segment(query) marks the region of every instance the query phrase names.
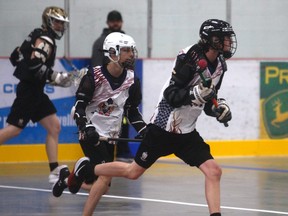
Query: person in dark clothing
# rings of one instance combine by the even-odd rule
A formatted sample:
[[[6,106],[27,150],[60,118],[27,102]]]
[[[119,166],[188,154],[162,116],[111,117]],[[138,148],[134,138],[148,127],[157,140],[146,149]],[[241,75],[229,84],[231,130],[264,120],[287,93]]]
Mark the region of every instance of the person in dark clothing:
[[[60,122],[56,115],[56,109],[52,102],[44,92],[44,86],[48,83],[62,87],[67,87],[71,86],[71,76],[66,72],[58,72],[52,69],[53,68],[57,50],[56,41],[61,39],[69,22],[68,16],[62,8],[52,6],[47,8],[43,11],[42,18],[42,24],[41,28],[35,28],[24,41],[20,47],[16,47],[11,54],[10,59],[11,63],[15,67],[14,76],[20,80],[17,86],[16,98],[14,101],[7,119],[8,126],[0,130],[0,144],[14,137],[19,135],[31,119],[34,122],[39,122],[47,132],[46,145],[46,151],[49,163],[49,167],[51,172],[49,176],[49,183],[54,184],[58,180],[58,176],[61,169],[68,166],[65,165],[59,166],[58,161],[58,139],[60,131]]]
[[[125,33],[122,29],[123,22],[121,13],[115,10],[112,11],[107,14],[107,20],[106,22],[108,27],[103,29],[103,31],[101,35],[96,40],[93,45],[92,51],[91,62],[92,67],[99,66],[100,66],[107,62],[103,62],[105,58],[104,59],[103,47],[103,43],[105,39],[110,33],[115,32]]]

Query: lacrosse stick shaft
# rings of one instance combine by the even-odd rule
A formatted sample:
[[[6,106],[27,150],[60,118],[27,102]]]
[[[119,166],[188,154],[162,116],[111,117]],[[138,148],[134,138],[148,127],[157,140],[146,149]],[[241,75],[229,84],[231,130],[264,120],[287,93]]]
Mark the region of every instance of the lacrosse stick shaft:
[[[72,61],[65,56],[63,58],[68,64],[70,66],[74,69],[72,70],[79,71],[79,70],[72,62]]]
[[[207,67],[207,63],[206,60],[202,59],[200,61],[199,59],[198,66],[201,70],[201,71],[205,69]],[[203,74],[203,72],[199,72],[200,77],[203,82],[204,86],[207,86],[207,82]],[[212,102],[216,108],[218,107],[218,103],[216,99],[217,98],[212,98],[212,100],[211,98]],[[227,122],[225,122],[223,123],[225,127],[228,127],[229,126]]]
[[[125,138],[120,138],[104,137],[100,137],[99,140],[102,141],[107,141],[105,142],[114,141],[129,142],[142,142],[142,139]]]

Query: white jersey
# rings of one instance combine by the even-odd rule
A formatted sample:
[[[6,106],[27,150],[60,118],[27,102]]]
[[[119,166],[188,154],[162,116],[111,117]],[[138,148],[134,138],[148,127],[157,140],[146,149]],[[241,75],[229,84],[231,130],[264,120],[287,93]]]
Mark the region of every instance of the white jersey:
[[[204,105],[199,106],[195,105],[183,105],[178,108],[171,107],[164,98],[163,95],[164,90],[169,86],[170,78],[164,85],[160,95],[160,99],[157,106],[151,119],[151,123],[156,125],[167,131],[179,134],[183,134],[192,132],[195,128],[197,119],[201,113],[204,108]],[[204,76],[207,78],[212,77],[212,83],[216,86],[220,82],[221,76],[224,72],[222,64],[218,58],[218,64],[213,74],[212,74],[208,68],[203,72]],[[200,83],[201,81],[199,74],[195,74],[195,75],[191,81],[187,86],[194,86]],[[189,46],[181,51],[179,54],[187,53],[192,46]],[[176,62],[175,60],[173,68],[174,68]]]
[[[86,114],[87,120],[92,122],[100,136],[109,137],[118,137],[121,130],[121,126],[125,103],[129,95],[129,90],[130,86],[134,83],[134,71],[130,70],[127,70],[127,74],[124,81],[121,86],[115,89],[112,88],[109,82],[103,73],[100,66],[98,66],[93,69],[94,74],[95,88],[92,99],[90,103],[86,108]]]

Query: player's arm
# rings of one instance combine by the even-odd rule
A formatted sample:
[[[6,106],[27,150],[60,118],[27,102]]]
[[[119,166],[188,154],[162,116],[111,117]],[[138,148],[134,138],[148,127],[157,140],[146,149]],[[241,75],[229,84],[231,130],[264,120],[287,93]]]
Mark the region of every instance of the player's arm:
[[[135,78],[135,80],[134,84],[130,87],[129,92],[129,96],[127,100],[126,101],[124,108],[124,115],[128,118],[129,122],[135,129],[140,135],[145,133],[146,127],[146,123],[145,123],[141,114],[138,107],[141,102],[142,98],[141,87],[140,82],[138,78]]]
[[[75,104],[72,108],[72,109],[71,113],[78,127],[79,131],[79,142],[80,140],[83,145],[98,145],[99,143],[99,135],[94,126],[92,122],[88,122],[86,117],[86,113],[85,111],[87,106],[93,98],[93,94],[95,89],[95,84],[93,75],[91,71],[88,71],[83,77],[76,92],[76,100]]]
[[[33,46],[33,50],[31,55],[31,59],[28,62],[28,67],[29,71],[33,73],[35,78],[43,82],[47,81],[55,85],[57,85],[63,87],[67,87],[71,86],[71,80],[69,74],[65,72],[60,72],[54,71],[51,67],[47,66],[46,62],[50,59],[51,55],[54,50],[55,45],[53,40],[50,37],[43,35],[36,39],[36,40]]]
[[[183,66],[179,67],[179,66],[185,58],[185,54],[182,54],[177,57],[176,63],[173,71],[172,74],[169,85],[164,91],[164,97],[167,102],[173,107],[179,107],[183,105],[187,105],[191,103],[191,101],[189,98],[189,88],[186,87],[191,79],[191,69],[188,65],[184,64]]]
[[[87,123],[86,113],[85,111],[87,106],[90,102],[92,100],[93,94],[95,88],[95,84],[92,72],[88,71],[84,76],[82,79],[76,92],[76,101],[72,109],[72,115],[79,129],[83,128],[88,122]]]
[[[34,44],[32,44],[32,48],[33,50],[31,54],[31,56],[29,60],[27,60],[28,64],[28,70],[33,74],[36,79],[43,81],[49,80],[52,81],[51,79],[52,73],[53,75],[53,70],[45,64],[49,59],[53,50],[55,45],[53,40],[47,36],[43,35],[36,39]]]

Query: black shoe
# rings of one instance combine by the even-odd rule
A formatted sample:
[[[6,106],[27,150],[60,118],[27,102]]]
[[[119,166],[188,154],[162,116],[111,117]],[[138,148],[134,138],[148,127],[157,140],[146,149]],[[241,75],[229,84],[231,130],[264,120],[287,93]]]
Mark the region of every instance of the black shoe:
[[[68,177],[70,173],[68,167],[65,165],[64,164],[60,170],[59,175],[59,177],[57,181],[56,181],[52,187],[52,191],[54,196],[56,197],[60,197],[62,194],[65,188],[67,188],[67,183],[66,185],[65,179],[68,178]]]
[[[87,174],[87,166],[90,162],[89,158],[85,157],[81,157],[76,163],[73,170],[70,174],[68,178],[68,187],[69,191],[73,194],[75,194],[80,190],[81,186],[85,179],[85,177]]]

